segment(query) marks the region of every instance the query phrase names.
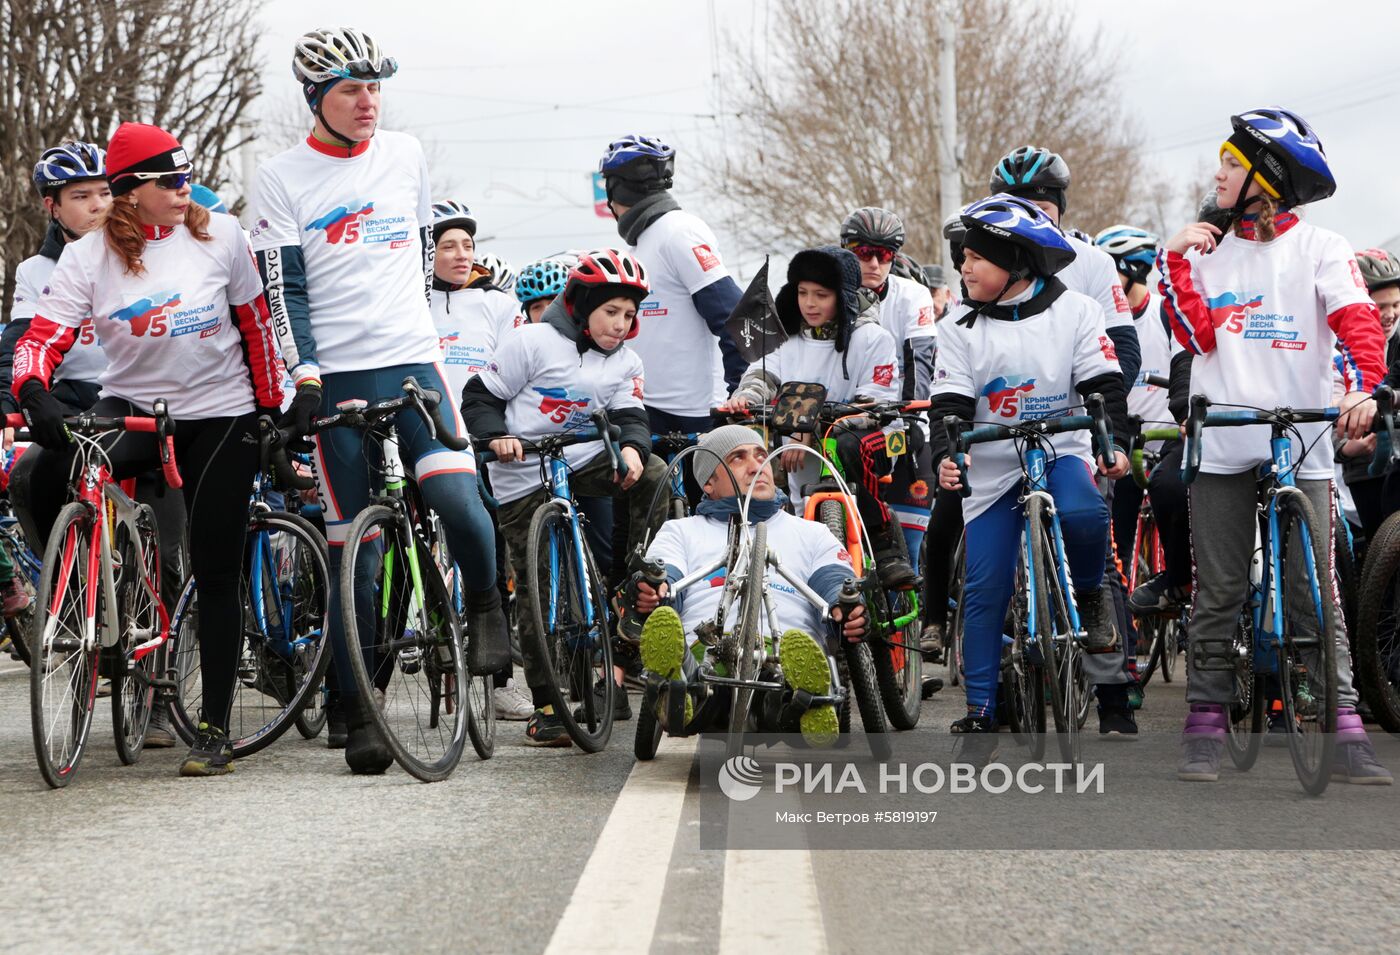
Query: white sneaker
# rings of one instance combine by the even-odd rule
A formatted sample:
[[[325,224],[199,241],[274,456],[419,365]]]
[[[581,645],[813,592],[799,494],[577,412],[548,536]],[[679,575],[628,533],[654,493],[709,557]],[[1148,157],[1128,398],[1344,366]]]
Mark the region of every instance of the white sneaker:
[[[508,680],[505,686],[495,688],[493,695],[495,715],[498,720],[513,721],[527,721],[535,710],[531,696],[518,686],[513,678]]]

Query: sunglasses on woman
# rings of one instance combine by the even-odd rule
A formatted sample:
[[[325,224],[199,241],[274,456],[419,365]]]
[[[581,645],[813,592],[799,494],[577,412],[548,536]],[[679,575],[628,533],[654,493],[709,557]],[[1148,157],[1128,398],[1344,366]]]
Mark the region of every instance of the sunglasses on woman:
[[[161,189],[171,191],[182,189],[192,181],[193,177],[192,167],[187,167],[181,171],[162,173],[131,173],[130,175],[144,182],[153,182]]]
[[[892,262],[896,252],[887,248],[868,245],[857,245],[851,249],[859,260],[875,259],[882,264]]]

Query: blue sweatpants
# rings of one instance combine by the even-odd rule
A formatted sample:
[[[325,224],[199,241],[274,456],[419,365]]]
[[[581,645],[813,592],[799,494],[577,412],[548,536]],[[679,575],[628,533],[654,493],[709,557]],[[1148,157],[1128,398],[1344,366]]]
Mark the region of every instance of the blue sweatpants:
[[[441,518],[448,548],[461,573],[464,590],[481,591],[495,587],[495,534],[477,485],[477,469],[472,451],[454,452],[432,437],[414,409],[400,411],[395,420],[400,457],[416,478],[425,503]],[[328,626],[341,696],[354,695],[356,685],[346,652],[339,587],[341,560],[351,523],[380,488],[371,486],[371,466],[378,468],[379,448],[366,448],[361,432],[341,427],[316,435],[316,459],[320,498],[326,521],[331,570]],[[439,416],[462,437],[467,433],[439,365],[414,364],[323,375],[323,416],[336,413],[336,403],[358,398],[372,402],[402,396],[402,381],[409,376],[443,396]],[[363,636],[372,636],[372,580],[356,581],[356,601]]]
[[[994,717],[1005,617],[1015,585],[1016,569],[1021,546],[1023,510],[1019,500],[1023,489],[1019,483],[966,525],[966,574],[964,590],[963,641],[966,698],[970,713]],[[1059,516],[1073,588],[1078,592],[1096,590],[1102,585],[1108,542],[1109,513],[1087,462],[1067,455],[1048,469],[1047,482]]]

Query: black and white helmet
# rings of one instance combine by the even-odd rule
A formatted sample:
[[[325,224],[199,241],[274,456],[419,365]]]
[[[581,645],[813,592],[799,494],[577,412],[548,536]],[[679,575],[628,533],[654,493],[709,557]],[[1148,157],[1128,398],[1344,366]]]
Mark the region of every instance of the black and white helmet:
[[[385,56],[374,39],[360,30],[350,27],[314,29],[297,40],[293,60],[293,73],[302,84],[319,85],[342,79],[372,81],[390,78],[397,72],[397,61],[392,57]]]
[[[477,219],[466,205],[455,200],[440,200],[432,205],[432,229],[435,242],[448,228],[461,228],[474,237],[477,230]]]
[[[851,248],[860,245],[871,245],[899,251],[905,243],[906,233],[902,220],[893,213],[879,207],[862,207],[849,214],[841,226],[840,239],[842,247]]]
[[[489,271],[491,284],[501,291],[512,291],[516,283],[516,275],[510,264],[498,255],[487,253],[476,257],[476,263]]]

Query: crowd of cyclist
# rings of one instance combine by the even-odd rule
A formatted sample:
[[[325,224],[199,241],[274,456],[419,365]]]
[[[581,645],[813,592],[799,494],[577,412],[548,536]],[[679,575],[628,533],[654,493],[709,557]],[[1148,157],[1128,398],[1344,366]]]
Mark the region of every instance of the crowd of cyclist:
[[[313,434],[313,422],[347,400],[393,398],[407,376],[446,397],[449,427],[495,457],[487,468],[410,416],[400,419],[399,447],[460,568],[473,674],[494,674],[497,716],[524,721],[528,745],[569,746],[542,664],[524,637],[523,686],[514,679],[505,609],[512,561],[515,601],[530,600],[521,561],[532,516],[547,496],[530,442],[587,423],[600,407],[619,430],[617,462],[594,440],[564,452],[620,615],[644,620],[639,647],[623,643],[614,680],[642,668],[670,680],[692,671],[697,601],[667,592],[701,553],[720,552],[731,500],[754,489],[750,520],[774,521],[836,626],[794,609],[781,655],[793,689],[821,696],[826,649],[867,636],[866,617],[835,599],[850,555],[790,514],[819,468],[801,447],[784,451],[780,487],[750,430],[723,424],[770,403],[786,383],[818,383],[829,402],[927,401],[927,418],[909,428],[903,454],[883,426],[844,430],[835,447],[872,545],[881,587],[926,591],[925,651],[944,649],[948,574],[959,539],[966,539],[961,615],[966,714],[952,725],[964,757],[983,762],[996,755],[1004,622],[1015,584],[1023,468],[1013,444],[984,445],[958,469],[941,420],[1016,422],[1067,414],[1093,393],[1104,397],[1114,453],[1096,454],[1085,431],[1056,437],[1048,481],[1060,519],[1102,737],[1135,737],[1134,617],[1191,608],[1190,641],[1208,649],[1231,638],[1253,551],[1253,468],[1269,457],[1267,436],[1208,443],[1190,496],[1180,479],[1181,441],[1166,441],[1146,492],[1160,531],[1167,570],[1126,594],[1124,576],[1143,493],[1127,474],[1133,416],[1155,424],[1181,422],[1189,394],[1254,407],[1341,405],[1334,442],[1316,442],[1326,426],[1303,426],[1297,480],[1318,515],[1332,515],[1333,449],[1360,528],[1369,536],[1400,503],[1395,478],[1369,476],[1374,390],[1400,355],[1393,335],[1400,310],[1400,262],[1384,249],[1359,252],[1298,214],[1336,189],[1318,136],[1296,113],[1270,107],[1234,115],[1200,219],[1167,240],[1120,224],[1090,238],[1065,226],[1071,172],[1059,154],[1031,145],[1010,151],[992,170],[989,192],[943,224],[957,277],[907,257],[903,221],[885,208],[856,208],[823,244],[793,253],[774,307],[787,341],[750,363],[728,329],[741,295],[709,227],[672,196],[675,150],[651,136],[615,140],[599,162],[621,247],[556,253],[516,271],[476,247],[478,221],[464,202],[433,198],[426,159],[415,138],[378,129],[382,85],[399,67],[366,33],[344,28],[308,32],[297,43],[292,65],[313,119],[309,136],[258,169],[244,232],[213,194],[192,182],[199,161],[168,130],[124,122],[104,149],[74,140],[43,152],[33,178],[50,223],[41,250],[18,267],[14,303],[0,346],[1,405],[23,412],[35,446],[15,464],[10,495],[36,552],[64,501],[73,448],[64,416],[145,414],[163,397],[173,418],[184,493],[159,489],[155,436],[125,433],[108,443],[115,477],[137,477],[159,516],[167,580],[197,580],[203,714],[182,774],[215,776],[233,768],[227,721],[237,672],[240,560],[259,416],[269,416],[311,457],[335,581],[349,525],[373,494],[359,433],[346,429]],[[327,616],[335,668],[330,737],[355,773],[382,773],[392,760],[351,674],[335,587]],[[1190,655],[1181,779],[1212,780],[1218,775],[1233,684]],[[665,474],[653,433],[704,434],[689,480],[698,516],[665,524],[648,506]],[[1338,778],[1389,784],[1361,724],[1345,640],[1339,642]],[[29,601],[8,562],[0,562],[0,601],[11,616]],[[834,715],[818,706],[802,714],[801,729],[821,738],[835,731]],[[666,584],[640,578],[642,550],[667,566]],[[615,718],[631,717],[627,693],[616,693]]]

